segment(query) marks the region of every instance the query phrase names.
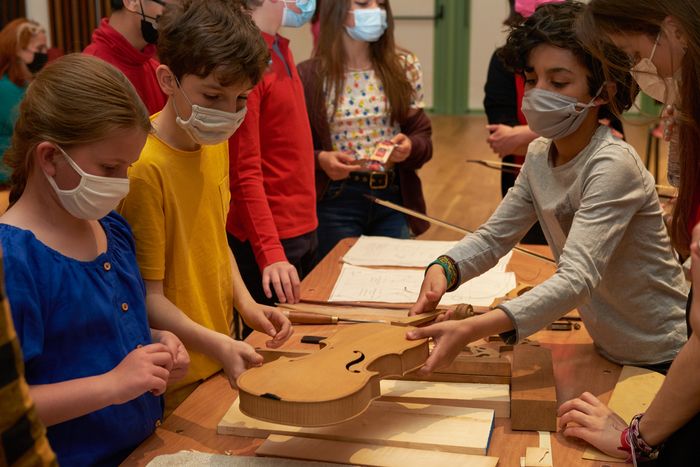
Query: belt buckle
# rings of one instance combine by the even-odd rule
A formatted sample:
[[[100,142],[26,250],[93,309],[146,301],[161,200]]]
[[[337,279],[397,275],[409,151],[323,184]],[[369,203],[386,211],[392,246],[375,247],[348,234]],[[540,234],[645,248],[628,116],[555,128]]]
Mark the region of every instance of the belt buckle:
[[[370,189],[384,189],[388,187],[389,182],[389,178],[388,174],[381,172],[371,172],[369,178],[369,183]],[[383,181],[375,184],[375,180],[381,180]]]

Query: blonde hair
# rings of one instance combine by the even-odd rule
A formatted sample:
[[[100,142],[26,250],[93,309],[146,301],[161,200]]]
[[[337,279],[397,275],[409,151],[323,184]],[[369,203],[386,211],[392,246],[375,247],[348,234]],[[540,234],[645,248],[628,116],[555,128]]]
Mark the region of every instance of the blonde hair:
[[[147,111],[132,85],[124,75],[111,65],[95,57],[79,54],[69,54],[46,66],[31,83],[19,108],[19,114],[10,145],[4,155],[5,164],[12,169],[10,203],[16,202],[23,192],[33,168],[33,152],[38,144],[45,141],[55,143],[64,148],[96,142],[109,137],[110,133],[120,129],[141,129],[148,132],[152,129]]]

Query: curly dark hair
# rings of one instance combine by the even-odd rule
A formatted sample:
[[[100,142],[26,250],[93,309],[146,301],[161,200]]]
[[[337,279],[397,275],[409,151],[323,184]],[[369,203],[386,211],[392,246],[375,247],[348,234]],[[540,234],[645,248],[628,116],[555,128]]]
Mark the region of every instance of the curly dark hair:
[[[577,35],[575,26],[577,19],[585,10],[585,4],[577,1],[544,5],[538,7],[535,12],[518,27],[513,28],[508,37],[505,46],[500,49],[499,55],[508,68],[517,73],[524,74],[532,50],[543,43],[571,51],[584,67],[589,70],[588,81],[589,94],[593,97],[606,81],[616,83],[616,92],[614,96],[608,96],[604,87],[600,97],[608,99],[609,103],[600,107],[599,118],[607,118],[617,116],[631,107],[639,90],[629,71],[631,65],[629,57],[618,49],[611,46],[606,51],[606,58],[621,65],[615,69],[604,70],[603,64],[586,49]]]

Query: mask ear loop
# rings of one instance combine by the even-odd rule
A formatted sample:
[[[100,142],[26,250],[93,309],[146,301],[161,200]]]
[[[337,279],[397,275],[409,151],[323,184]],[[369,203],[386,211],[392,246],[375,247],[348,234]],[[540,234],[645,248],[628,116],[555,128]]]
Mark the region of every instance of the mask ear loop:
[[[140,13],[144,21],[145,20],[151,20],[148,22],[152,22],[152,24],[157,31],[157,22],[158,18],[147,15],[145,15],[145,12],[143,6],[143,1],[139,0],[139,2],[141,13]]]
[[[173,78],[174,78],[177,85],[177,87],[185,98],[192,108],[193,112],[192,112],[194,115],[194,107],[191,102],[190,100],[182,88],[182,87],[177,77],[176,77],[173,72]],[[179,111],[175,102],[175,99],[172,99],[173,106],[175,111],[178,118],[181,118],[179,112]],[[192,114],[188,120],[188,121],[192,118]]]

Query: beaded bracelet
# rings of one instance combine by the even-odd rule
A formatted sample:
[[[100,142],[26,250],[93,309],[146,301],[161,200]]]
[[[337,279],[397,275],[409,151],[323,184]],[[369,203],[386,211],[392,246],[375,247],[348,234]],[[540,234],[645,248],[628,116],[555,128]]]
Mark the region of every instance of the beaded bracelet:
[[[441,255],[434,261],[428,265],[428,269],[433,265],[440,265],[443,269],[445,273],[447,280],[447,291],[450,291],[458,285],[459,285],[459,271],[454,261],[450,257],[445,255]]]

